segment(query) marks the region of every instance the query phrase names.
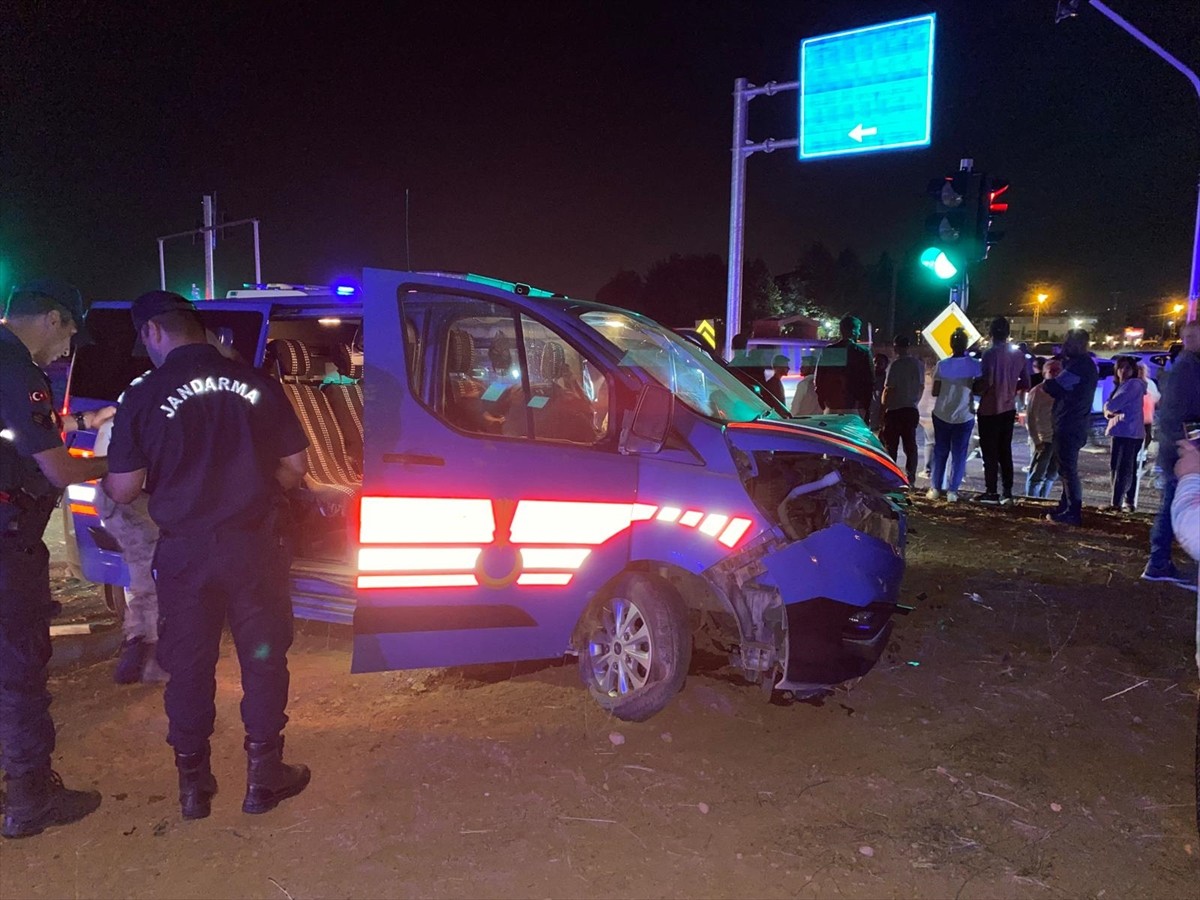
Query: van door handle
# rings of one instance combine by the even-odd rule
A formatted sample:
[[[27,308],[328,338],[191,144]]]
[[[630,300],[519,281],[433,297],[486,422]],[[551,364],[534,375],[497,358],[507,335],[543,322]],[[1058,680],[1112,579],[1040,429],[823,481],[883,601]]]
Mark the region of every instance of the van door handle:
[[[387,453],[382,456],[383,463],[394,463],[412,465],[445,466],[445,462],[443,458],[431,455],[411,454]]]

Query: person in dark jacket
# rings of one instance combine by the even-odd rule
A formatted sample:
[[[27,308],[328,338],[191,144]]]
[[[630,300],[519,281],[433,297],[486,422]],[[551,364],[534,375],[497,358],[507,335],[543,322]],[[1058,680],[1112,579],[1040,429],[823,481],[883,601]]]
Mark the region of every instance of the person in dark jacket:
[[[1112,480],[1112,508],[1118,511],[1127,507],[1131,512],[1136,510],[1138,455],[1145,437],[1143,421],[1143,401],[1147,384],[1138,377],[1136,359],[1124,355],[1116,360],[1117,387],[1103,408],[1108,423],[1106,431],[1111,439],[1110,465]]]
[[[1076,329],[1068,333],[1063,345],[1064,367],[1060,374],[1043,382],[1045,391],[1054,398],[1052,414],[1054,430],[1053,444],[1054,456],[1062,483],[1063,492],[1057,509],[1046,517],[1048,521],[1077,526],[1081,524],[1082,488],[1078,467],[1078,457],[1086,441],[1095,389],[1098,381],[1098,370],[1088,351],[1089,335],[1086,330]]]
[[[825,347],[821,352],[816,379],[817,396],[826,412],[858,415],[866,421],[869,417],[874,385],[872,363],[869,351],[857,343],[861,332],[861,322],[856,316],[848,315],[842,318],[839,324],[841,339]]]
[[[1174,470],[1178,455],[1177,442],[1184,437],[1184,423],[1200,421],[1200,322],[1192,321],[1181,328],[1182,348],[1170,369],[1170,376],[1164,386],[1161,378],[1162,399],[1158,407],[1159,439],[1159,461],[1164,481],[1161,507],[1150,532],[1150,558],[1141,576],[1143,580],[1175,582],[1189,589],[1197,582],[1194,573],[1182,572],[1172,562],[1172,548],[1175,537],[1171,517],[1171,508],[1178,482]]]
[[[773,374],[765,383],[765,387],[783,406],[787,405],[783,380],[790,372],[790,362],[787,356],[782,354],[778,354],[773,357],[772,368]]]
[[[41,278],[14,288],[0,319],[0,768],[5,772],[6,798],[0,823],[0,836],[19,839],[40,833],[48,827],[73,823],[99,808],[101,797],[97,790],[69,790],[51,766],[56,740],[48,681],[48,665],[52,652],[49,623],[61,607],[50,594],[49,553],[42,536],[65,486],[100,477],[107,471],[105,461],[70,456],[60,432],[100,427],[112,414],[112,407],[61,419],[44,369],[67,353],[83,317],[82,297],[72,285]]]

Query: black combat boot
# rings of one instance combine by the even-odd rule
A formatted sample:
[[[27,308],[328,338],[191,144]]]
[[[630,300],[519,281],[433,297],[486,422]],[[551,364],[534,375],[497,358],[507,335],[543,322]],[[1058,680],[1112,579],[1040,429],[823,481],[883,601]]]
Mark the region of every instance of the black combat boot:
[[[243,805],[243,812],[250,814],[266,813],[277,806],[280,802],[303,791],[310,781],[311,773],[307,766],[301,765],[292,766],[282,762],[284,739],[280,736],[271,741],[255,742],[247,737],[245,743],[248,758],[247,789]]]
[[[175,762],[178,770],[179,800],[183,819],[201,819],[209,816],[211,812],[211,799],[217,792],[218,788],[216,780],[211,771],[209,747],[205,747],[202,751],[188,754],[175,752]]]
[[[19,838],[39,834],[48,827],[72,823],[85,817],[100,806],[102,796],[96,791],[76,791],[65,788],[59,775],[48,767],[26,775],[6,779],[7,795],[0,833],[6,838]]]

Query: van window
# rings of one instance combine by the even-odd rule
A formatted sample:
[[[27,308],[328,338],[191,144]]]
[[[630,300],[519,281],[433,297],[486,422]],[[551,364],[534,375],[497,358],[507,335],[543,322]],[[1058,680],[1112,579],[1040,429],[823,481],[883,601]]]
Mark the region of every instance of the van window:
[[[601,370],[551,329],[498,303],[443,295],[404,294],[401,301],[408,345],[421,348],[410,366],[410,385],[414,394],[438,416],[460,430],[477,434],[591,445],[608,436],[610,385]]]

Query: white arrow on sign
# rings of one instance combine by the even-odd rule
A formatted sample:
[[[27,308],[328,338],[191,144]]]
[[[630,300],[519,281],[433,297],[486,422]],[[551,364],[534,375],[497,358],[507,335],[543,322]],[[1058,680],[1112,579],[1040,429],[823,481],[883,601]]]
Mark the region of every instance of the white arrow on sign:
[[[864,136],[875,136],[877,133],[877,127],[864,127],[860,122],[847,135],[860,144]]]

